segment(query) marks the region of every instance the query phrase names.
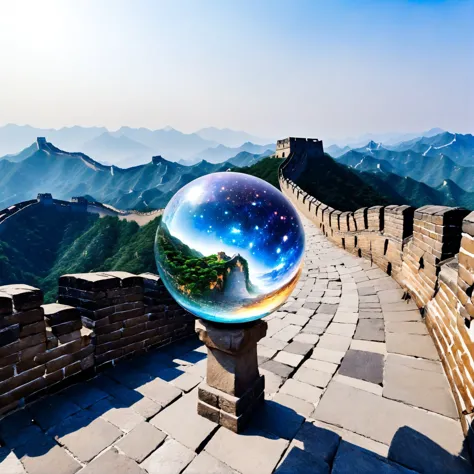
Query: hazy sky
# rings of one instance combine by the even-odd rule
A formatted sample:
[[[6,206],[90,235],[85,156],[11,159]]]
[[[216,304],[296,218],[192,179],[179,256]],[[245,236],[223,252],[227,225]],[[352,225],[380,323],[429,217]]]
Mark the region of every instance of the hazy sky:
[[[420,131],[437,126],[460,133],[474,132],[474,1],[304,0],[214,0],[210,1],[108,0],[0,0],[0,124],[15,123],[47,127],[71,125],[104,125],[114,130],[122,125],[158,128],[169,125],[187,132],[210,125],[244,130],[270,138],[291,135],[323,137],[345,137],[371,132],[402,131]]]

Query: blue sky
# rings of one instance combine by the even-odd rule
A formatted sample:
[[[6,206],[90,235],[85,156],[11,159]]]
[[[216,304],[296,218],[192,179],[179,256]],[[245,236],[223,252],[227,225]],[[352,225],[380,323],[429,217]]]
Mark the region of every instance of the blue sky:
[[[159,128],[169,125],[188,132],[210,125],[244,130],[270,138],[290,135],[341,138],[371,132],[402,131],[420,131],[436,126],[463,133],[474,132],[474,38],[472,30],[474,1],[363,1],[311,0],[195,1],[45,0],[40,1],[3,0],[0,5],[0,125],[9,122],[48,127],[71,125],[104,125],[112,129],[125,125]]]

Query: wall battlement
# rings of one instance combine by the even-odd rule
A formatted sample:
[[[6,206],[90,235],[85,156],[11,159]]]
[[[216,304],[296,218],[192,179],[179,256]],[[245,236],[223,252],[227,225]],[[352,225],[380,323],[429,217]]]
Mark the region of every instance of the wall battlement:
[[[465,209],[440,206],[426,206],[416,209],[409,206],[377,206],[359,209],[354,212],[342,212],[324,204],[320,199],[310,195],[285,175],[285,169],[292,157],[280,165],[279,176],[281,190],[305,216],[315,224],[331,242],[358,256],[369,259],[393,277],[406,291],[416,303],[423,315],[427,326],[436,346],[452,389],[465,434],[469,433],[474,417],[474,321],[474,220],[474,213]]]
[[[179,306],[168,293],[158,276],[151,274],[134,275],[126,272],[104,272],[96,273],[64,275],[59,280],[59,290],[58,303],[43,305],[43,293],[39,289],[26,285],[14,285],[0,286],[0,416],[50,391],[54,391],[81,378],[88,378],[123,359],[140,354],[152,348],[159,347],[194,334],[194,317]]]

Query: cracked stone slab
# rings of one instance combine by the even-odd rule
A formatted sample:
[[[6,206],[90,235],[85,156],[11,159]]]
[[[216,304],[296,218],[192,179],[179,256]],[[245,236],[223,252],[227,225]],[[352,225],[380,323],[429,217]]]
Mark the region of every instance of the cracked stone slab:
[[[423,335],[428,335],[428,331],[426,325],[422,322],[402,322],[390,321],[386,323],[386,328],[387,332],[396,333],[416,334]]]
[[[192,450],[196,451],[218,426],[206,418],[197,414],[197,390],[194,390],[163,410],[150,420],[151,424],[169,435],[183,445]]]
[[[338,365],[334,363],[319,360],[315,359],[307,359],[301,366],[310,369],[325,372],[329,374],[334,374],[337,369]]]
[[[454,419],[458,419],[458,414],[451,391],[444,374],[437,371],[423,369],[423,360],[413,359],[410,365],[405,363],[404,358],[389,353],[385,367],[385,377],[383,393],[384,397],[396,400],[447,416]]]
[[[211,474],[240,474],[234,470],[221,461],[220,461],[209,454],[205,451],[202,451],[188,466],[184,471],[183,474],[204,474],[202,473]]]
[[[173,439],[168,440],[155,451],[143,462],[139,465],[149,474],[160,474],[164,473],[169,474],[180,474],[194,458],[197,455],[192,451]]]
[[[377,395],[382,396],[383,389],[382,386],[356,378],[346,376],[339,374],[341,373],[336,373],[333,379],[335,382],[342,383],[349,385],[356,388],[370,392]]]
[[[376,384],[383,384],[383,379],[384,357],[382,354],[351,349],[346,354],[342,362],[338,373],[345,376],[363,380]]]
[[[214,457],[242,474],[268,474],[272,473],[289,443],[287,440],[278,437],[262,431],[251,429],[247,429],[244,435],[239,435],[228,430],[220,428],[205,447],[205,451]]]
[[[326,372],[312,370],[305,367],[300,367],[293,377],[293,378],[301,382],[307,383],[316,387],[323,388],[327,386],[331,379],[332,375]]]
[[[450,453],[456,455],[462,451],[464,439],[460,424],[455,420],[424,411],[417,408],[346,385],[332,381],[322,397],[313,415],[316,419],[330,424],[339,426],[390,446],[396,434],[401,428],[408,427],[422,434],[436,443]]]
[[[122,474],[147,474],[135,461],[124,455],[119,453],[116,449],[112,448],[103,453],[82,470],[81,469],[81,474],[101,474],[105,473]]]
[[[346,352],[344,351],[339,351],[328,349],[323,348],[318,346],[319,347],[314,348],[310,358],[326,362],[330,362],[334,364],[340,364],[340,363]]]
[[[314,406],[313,404],[285,393],[279,392],[275,394],[272,400],[293,410],[297,413],[301,414],[303,417],[308,418],[312,414],[314,410]]]
[[[286,349],[285,351],[281,351],[275,356],[273,360],[280,363],[285,364],[292,367],[297,367],[302,361],[304,357],[304,356],[296,353],[286,352]]]
[[[312,403],[318,403],[323,391],[320,389],[309,384],[295,380],[296,379],[288,379],[283,385],[280,389],[281,393],[285,393],[309,402]]]
[[[54,435],[58,442],[63,445],[78,459],[82,462],[89,462],[102,451],[108,447],[122,435],[121,430],[100,417],[93,419],[91,413],[78,412],[79,413],[67,419],[62,423],[54,428],[50,434]]]
[[[383,311],[383,315],[386,322],[402,322],[415,321],[422,322],[420,311],[417,309],[415,310],[399,311],[395,312],[389,311]]]
[[[61,447],[57,445],[52,445],[39,450],[38,453],[23,456],[21,461],[28,474],[52,474],[52,466],[54,466],[54,474],[75,474],[81,467],[81,465]],[[1,473],[9,474],[9,471],[5,471],[2,469]]]
[[[142,422],[123,438],[115,444],[126,456],[127,456],[139,463],[143,461],[150,453],[154,451],[162,444],[167,435],[147,422]]]

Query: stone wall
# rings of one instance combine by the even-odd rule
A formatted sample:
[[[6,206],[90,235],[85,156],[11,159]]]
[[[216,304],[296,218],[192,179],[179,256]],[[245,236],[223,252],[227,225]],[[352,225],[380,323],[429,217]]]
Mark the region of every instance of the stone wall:
[[[356,255],[369,259],[393,277],[416,303],[424,316],[429,331],[436,345],[455,398],[465,433],[468,433],[474,413],[474,321],[471,329],[471,320],[474,316],[474,213],[464,209],[439,206],[427,206],[417,209],[407,206],[377,206],[359,209],[354,212],[343,212],[334,209],[307,193],[296,184],[285,176],[284,170],[291,157],[280,168],[279,180],[282,191],[304,215],[308,217],[325,235],[330,241]]]
[[[151,274],[134,275],[124,272],[103,272],[61,276],[59,280],[58,303],[44,305],[42,291],[27,285],[14,285],[0,286],[0,416],[49,391],[53,391],[80,378],[87,378],[125,358],[142,353],[151,348],[162,346],[194,334],[194,317],[179,306],[169,294],[158,276]]]

